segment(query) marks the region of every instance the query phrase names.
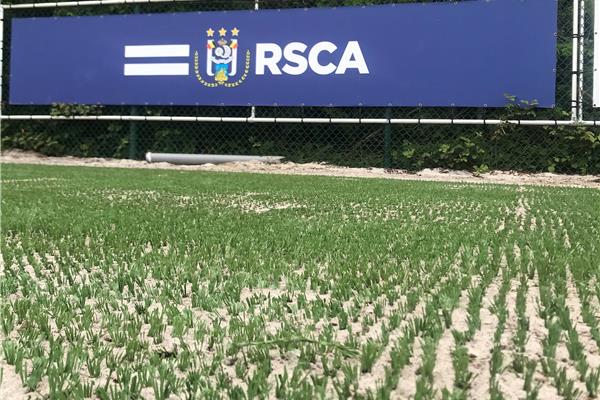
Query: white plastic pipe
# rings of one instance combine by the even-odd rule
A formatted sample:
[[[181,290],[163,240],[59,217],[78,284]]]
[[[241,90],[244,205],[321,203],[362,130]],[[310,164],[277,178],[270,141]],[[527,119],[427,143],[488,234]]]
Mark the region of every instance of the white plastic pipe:
[[[170,3],[188,1],[198,1],[196,0],[85,0],[81,1],[57,2],[30,3],[18,4],[6,4],[0,5],[2,8],[11,9],[43,8],[68,7],[86,6],[107,5],[123,4],[142,3],[155,3],[166,2]]]
[[[203,122],[246,123],[292,123],[315,124],[393,124],[400,125],[404,124],[413,125],[498,125],[505,124],[529,126],[566,126],[571,125],[600,126],[600,120],[579,121],[569,120],[511,120],[489,119],[396,119],[342,118],[306,118],[264,117],[255,118],[243,117],[219,117],[165,116],[142,116],[120,115],[82,116],[38,115],[0,115],[1,120],[58,120],[127,121],[166,122]]]
[[[580,5],[579,14],[579,27],[578,66],[578,96],[579,112],[577,116],[577,120],[579,121],[583,120],[583,98],[584,88],[583,84],[584,76],[584,67],[585,45],[585,0],[582,0]]]
[[[594,43],[593,78],[593,107],[597,108],[600,107],[600,0],[595,0],[594,5]]]
[[[3,81],[3,54],[4,46],[3,35],[4,13],[4,9],[0,7],[0,125],[2,120],[2,103]]]
[[[173,164],[184,165],[218,164],[225,163],[255,161],[262,162],[271,164],[276,163],[280,163],[284,157],[280,156],[255,156],[233,155],[194,154],[159,153],[155,153],[147,152],[145,156],[146,161],[150,163],[165,162]]]
[[[578,93],[579,85],[578,87],[579,48],[579,0],[573,0],[573,27],[572,50],[572,78],[571,109],[571,119],[574,121],[578,121],[579,117],[579,97]]]

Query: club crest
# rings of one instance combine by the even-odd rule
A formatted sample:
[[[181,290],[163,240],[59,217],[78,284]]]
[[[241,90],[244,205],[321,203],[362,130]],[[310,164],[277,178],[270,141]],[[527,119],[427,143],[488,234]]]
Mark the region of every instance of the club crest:
[[[245,61],[240,67],[238,64],[238,52],[239,48],[238,41],[240,30],[235,27],[229,31],[223,27],[217,31],[210,28],[206,31],[206,53],[203,61],[201,62],[200,51],[196,49],[194,60],[194,67],[197,80],[203,85],[207,87],[221,87],[231,88],[236,87],[243,83],[247,77],[250,69],[251,54],[249,50],[246,53]]]

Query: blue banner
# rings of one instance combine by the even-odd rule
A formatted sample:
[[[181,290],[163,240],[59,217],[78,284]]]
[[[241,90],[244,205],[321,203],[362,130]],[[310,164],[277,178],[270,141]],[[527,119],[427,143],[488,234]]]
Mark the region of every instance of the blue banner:
[[[13,19],[10,61],[9,100],[11,104],[41,104],[64,103],[119,105],[245,105],[318,106],[412,106],[501,107],[507,105],[506,94],[525,100],[538,100],[540,107],[553,107],[555,102],[557,2],[548,0],[477,0],[454,3],[426,3],[355,7],[254,11],[207,12]]]

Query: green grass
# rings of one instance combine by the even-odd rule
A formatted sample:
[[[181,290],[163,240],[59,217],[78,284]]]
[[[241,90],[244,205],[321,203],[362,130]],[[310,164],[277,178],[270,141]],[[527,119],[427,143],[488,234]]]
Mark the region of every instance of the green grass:
[[[453,354],[456,371],[455,394],[463,395],[472,384],[466,347],[480,328],[479,313],[487,290],[492,284],[505,287],[494,309],[506,319],[504,300],[511,279],[519,293],[517,310],[523,321],[525,287],[517,283],[539,277],[541,317],[570,343],[573,362],[583,364],[584,352],[574,327],[564,321],[564,300],[570,274],[581,298],[596,300],[582,306],[591,323],[600,288],[597,280],[600,256],[600,190],[246,174],[37,166],[2,164],[1,229],[3,268],[0,274],[0,358],[22,381],[23,393],[67,399],[94,396],[104,399],[148,397],[166,400],[172,393],[182,398],[249,398],[390,397],[417,341],[424,341],[424,374],[419,377],[417,389],[425,398],[434,394],[432,369],[441,332],[452,327],[450,317],[461,296],[468,296],[469,330],[455,333],[458,340]],[[548,372],[562,394],[574,392],[557,367]],[[493,376],[502,372],[502,355],[496,354],[490,386],[497,390]],[[580,379],[597,392],[597,369]],[[521,349],[527,328],[524,323],[513,341]],[[554,356],[555,338],[550,338],[546,355]],[[383,354],[391,354],[391,363],[384,360]]]

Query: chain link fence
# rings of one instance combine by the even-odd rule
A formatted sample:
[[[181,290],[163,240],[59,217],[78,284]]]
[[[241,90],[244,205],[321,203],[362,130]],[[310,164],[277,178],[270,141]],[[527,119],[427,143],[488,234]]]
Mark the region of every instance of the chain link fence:
[[[281,155],[294,162],[324,162],[347,166],[396,168],[411,170],[434,167],[483,171],[490,169],[527,171],[552,171],[570,173],[600,173],[600,127],[586,126],[523,126],[512,124],[488,125],[390,124],[272,123],[117,121],[87,120],[2,120],[2,149],[16,148],[35,151],[49,155],[69,155],[87,157],[143,158],[144,152]],[[483,108],[287,107],[256,107],[254,116],[276,118],[361,118],[438,119],[571,120],[573,63],[573,1],[559,0],[557,61],[556,104],[555,109],[540,109],[524,104],[511,104],[507,98],[507,108]],[[99,115],[249,117],[252,107],[79,106],[71,105],[37,106],[16,106],[7,104],[11,18],[34,17],[255,9],[256,0],[203,0],[197,1],[86,6],[4,9],[4,53],[2,99],[2,114]],[[583,70],[582,113],[585,120],[600,120],[600,112],[592,107],[593,43],[593,0],[580,0],[585,11],[579,23],[585,26],[584,46],[582,50]],[[337,6],[416,2],[412,1],[318,0],[260,0],[260,9]],[[32,1],[12,0],[4,4],[24,4]]]

